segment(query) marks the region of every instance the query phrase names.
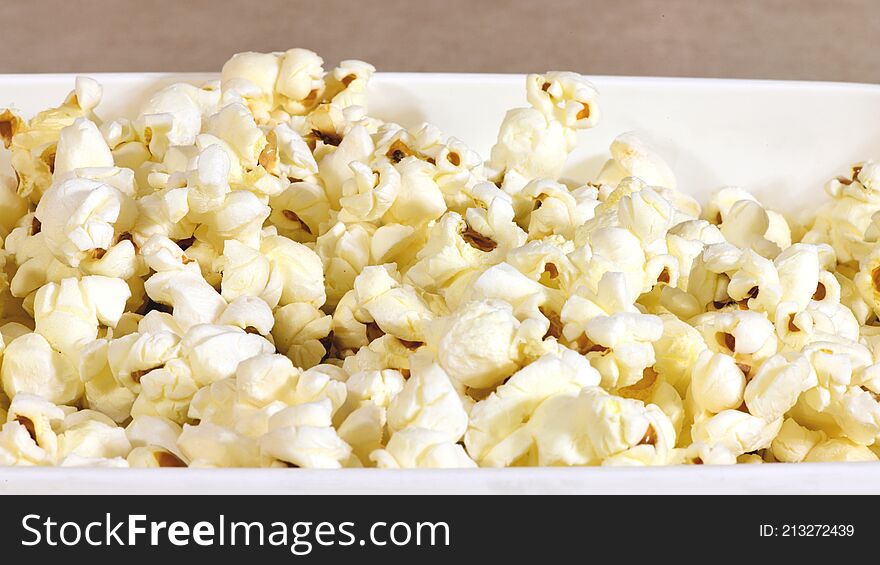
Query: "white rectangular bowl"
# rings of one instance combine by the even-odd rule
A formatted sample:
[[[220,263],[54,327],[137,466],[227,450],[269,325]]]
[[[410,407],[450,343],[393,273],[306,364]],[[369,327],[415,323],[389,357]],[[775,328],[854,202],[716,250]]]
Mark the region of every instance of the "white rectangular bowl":
[[[565,176],[584,182],[598,171],[616,134],[637,129],[652,139],[675,171],[680,189],[704,201],[711,192],[729,184],[747,188],[769,206],[792,215],[815,206],[825,198],[822,186],[827,179],[847,171],[853,162],[880,157],[880,86],[859,84],[697,79],[592,77],[601,94],[602,121],[597,128],[579,133],[581,143],[569,160]],[[880,493],[880,463],[751,465],[723,467],[697,466],[657,468],[538,468],[455,470],[392,470],[169,469],[148,470],[0,468],[0,493],[93,494],[130,493],[396,494],[495,493]],[[506,75],[378,73],[370,85],[370,114],[411,127],[428,120],[487,156],[506,109],[525,105],[524,76]],[[97,112],[104,120],[135,113],[141,102],[159,87],[182,80],[197,83],[217,77],[206,74],[93,74],[104,86],[104,99]],[[27,116],[59,103],[73,86],[74,75],[0,75],[0,108],[11,106]],[[0,182],[14,183],[7,152],[0,150]]]

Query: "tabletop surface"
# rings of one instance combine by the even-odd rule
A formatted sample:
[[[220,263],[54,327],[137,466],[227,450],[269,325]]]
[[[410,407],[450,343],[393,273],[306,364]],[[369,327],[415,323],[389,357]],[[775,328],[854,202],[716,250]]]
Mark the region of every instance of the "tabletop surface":
[[[880,52],[871,45],[880,32],[880,15],[872,0],[634,0],[616,3],[605,0],[509,0],[505,1],[451,0],[418,3],[411,0],[324,0],[315,3],[298,0],[210,0],[131,2],[112,0],[44,0],[40,2],[6,2],[2,8],[4,49],[0,50],[0,72],[191,71],[217,70],[233,52],[248,50],[272,51],[298,46],[316,49],[330,65],[348,57],[368,60],[382,70],[411,71],[520,72],[565,69],[591,74],[762,78],[880,82]]]

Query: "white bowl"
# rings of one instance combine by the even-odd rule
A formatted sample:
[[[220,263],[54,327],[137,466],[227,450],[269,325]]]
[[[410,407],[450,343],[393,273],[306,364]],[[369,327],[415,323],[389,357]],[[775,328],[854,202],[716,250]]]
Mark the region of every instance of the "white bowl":
[[[637,130],[652,138],[677,175],[679,188],[701,200],[724,185],[741,185],[777,211],[793,214],[813,208],[826,197],[821,186],[831,177],[848,172],[851,163],[880,156],[880,86],[836,83],[622,77],[593,77],[601,93],[602,121],[597,128],[579,133],[581,143],[570,158],[565,175],[576,180],[589,180],[607,157],[609,143],[621,132]],[[880,493],[880,463],[843,464],[747,465],[724,467],[699,466],[656,468],[545,468],[391,471],[387,470],[171,469],[149,470],[0,468],[0,493],[358,493],[794,493]],[[370,85],[370,114],[414,127],[427,119],[487,157],[506,109],[526,105],[523,75],[377,73]],[[105,119],[134,114],[141,101],[163,85],[183,80],[197,83],[217,77],[209,74],[114,74],[90,74],[104,85],[104,99],[97,113]],[[74,75],[0,75],[0,108],[11,106],[27,116],[60,103],[73,86]],[[0,180],[14,183],[6,151],[0,151]]]

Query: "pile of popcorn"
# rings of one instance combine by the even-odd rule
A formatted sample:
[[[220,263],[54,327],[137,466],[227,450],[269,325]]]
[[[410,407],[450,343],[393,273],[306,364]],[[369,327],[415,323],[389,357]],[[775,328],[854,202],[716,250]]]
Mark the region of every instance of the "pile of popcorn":
[[[560,465],[645,465],[878,460],[880,446],[880,163],[866,162],[826,185],[831,198],[808,223],[796,223],[764,207],[743,188],[722,188],[705,207],[678,190],[671,169],[648,144],[630,132],[616,138],[604,169],[586,185],[559,177],[580,129],[592,128],[600,117],[596,89],[580,75],[561,71],[527,76],[527,107],[508,111],[488,161],[429,124],[412,130],[368,116],[365,92],[374,67],[359,61],[344,61],[327,73],[318,54],[299,48],[282,53],[241,53],[224,64],[221,79],[201,86],[174,84],[152,95],[134,119],[100,120],[95,112],[103,92],[95,81],[80,77],[64,103],[27,119],[8,109],[0,114],[0,133],[11,156],[15,181],[0,187],[0,351],[0,465],[382,468]]]

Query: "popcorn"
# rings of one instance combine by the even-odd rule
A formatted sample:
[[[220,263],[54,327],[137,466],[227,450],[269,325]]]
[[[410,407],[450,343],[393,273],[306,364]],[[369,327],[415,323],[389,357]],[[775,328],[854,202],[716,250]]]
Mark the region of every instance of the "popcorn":
[[[690,391],[697,405],[708,412],[719,413],[725,410],[737,408],[743,402],[743,395],[746,384],[746,377],[731,356],[721,353],[712,353],[704,350],[700,355],[693,368]]]
[[[280,299],[281,287],[268,288],[271,269],[268,259],[257,250],[235,240],[229,240],[224,245],[224,251],[221,259],[222,263],[221,294],[224,299],[231,302],[241,297],[249,296],[262,298],[270,307],[276,305]]]
[[[773,439],[778,433],[782,425],[783,419],[779,418],[771,421],[736,410],[725,410],[706,419],[699,420],[693,425],[692,436],[695,443],[703,443],[709,446],[719,446],[736,456],[755,451],[769,447]]]
[[[379,371],[362,371],[350,375],[346,383],[348,401],[360,406],[370,403],[383,408],[387,408],[392,400],[403,390],[406,380],[399,371],[387,369]]]
[[[331,104],[347,109],[353,107],[365,110],[367,101],[366,90],[367,84],[376,69],[367,62],[356,60],[342,60],[326,80],[324,99],[330,99]]]
[[[641,240],[643,247],[649,256],[665,254],[665,233],[675,224],[674,209],[670,203],[658,193],[648,187],[621,197],[617,214],[620,225],[629,230]],[[675,281],[671,280],[667,281],[674,285]]]
[[[5,421],[10,423],[15,422],[24,428],[37,448],[43,452],[43,456],[47,462],[56,458],[58,451],[58,437],[57,432],[66,415],[63,409],[39,396],[26,393],[17,394],[10,405]],[[28,451],[38,455],[38,450],[28,449]],[[4,430],[0,435],[13,434]],[[0,441],[0,453],[4,450]]]
[[[344,295],[353,288],[355,278],[371,262],[371,240],[372,234],[365,225],[357,224],[345,224],[338,221],[316,240],[315,251],[321,259],[324,265],[327,300],[328,305],[337,304]]]
[[[189,403],[187,415],[189,420],[198,423],[209,423],[229,428],[248,437],[252,436],[236,429],[236,414],[238,407],[235,402],[237,394],[236,387],[236,379],[229,377],[199,388]]]
[[[454,443],[460,440],[468,427],[468,417],[464,407],[449,377],[438,364],[432,361],[413,358],[411,362],[411,375],[402,389],[389,403],[387,412],[388,426],[392,433],[410,427],[432,430],[444,434],[449,442]]]
[[[58,437],[58,457],[62,465],[67,457],[76,457],[94,459],[112,459],[118,457],[125,459],[132,447],[123,428],[118,427],[112,420],[107,421],[99,417],[100,413],[87,414],[91,411],[81,411],[66,418],[64,424],[64,430]]]
[[[425,235],[424,230],[417,230],[410,226],[392,223],[383,225],[375,230],[370,241],[370,251],[371,261],[378,264],[396,262],[401,270],[407,269],[414,263],[416,254],[420,245],[424,243]]]
[[[139,199],[139,208],[140,214],[137,219],[133,231],[134,235],[144,241],[157,234],[180,239],[185,239],[191,237],[195,229],[195,223],[186,219],[189,209],[187,198],[189,193],[185,188],[172,186],[160,189]]]
[[[163,448],[154,446],[146,446],[142,447],[135,447],[129,453],[126,459],[129,467],[136,468],[184,467],[187,467],[186,462],[175,454]]]
[[[473,191],[477,206],[468,208],[464,216],[466,227],[462,237],[472,246],[487,254],[487,259],[491,260],[493,255],[501,254],[508,250],[523,245],[527,239],[527,235],[515,222],[515,213],[511,198],[493,184],[486,182],[475,186]]]
[[[320,363],[327,354],[329,348],[325,343],[331,331],[332,318],[310,304],[300,303],[294,303],[278,308],[275,313],[275,326],[272,332],[275,347],[280,352],[288,356],[297,367],[308,369]]]
[[[227,428],[211,423],[203,422],[195,426],[184,424],[183,430],[178,439],[178,446],[182,453],[190,462],[191,467],[259,467],[262,460],[258,443],[254,440],[241,435]]]
[[[353,354],[361,348],[370,344],[374,336],[368,337],[368,326],[357,320],[354,313],[358,306],[353,290],[347,292],[338,303],[334,311],[331,326],[332,342],[341,356],[346,357]],[[373,332],[379,328],[372,326]]]
[[[153,150],[160,145],[166,147],[192,145],[201,130],[203,118],[212,115],[220,101],[220,90],[204,87],[200,88],[192,85],[177,83],[164,88],[153,95],[140,110],[143,117],[165,115],[170,117],[171,126],[165,133],[165,139],[160,140],[158,131],[151,131],[150,139],[146,140],[153,154],[161,158],[164,152]]]
[[[520,319],[536,318],[547,319],[547,327],[543,327],[542,335],[550,332],[548,315],[554,317],[553,312],[559,308],[561,300],[558,293],[554,293],[537,282],[532,280],[506,262],[503,262],[488,268],[471,280],[467,287],[453,304],[464,304],[471,301],[493,299],[508,301],[514,309],[514,315]],[[528,323],[542,323],[541,319],[535,319]],[[450,306],[450,297],[447,296],[446,304]]]
[[[313,182],[317,179],[318,165],[305,140],[287,124],[281,123],[274,128],[267,136],[267,145],[261,153],[259,163],[271,174],[275,174],[292,182],[294,178],[302,181]],[[271,149],[274,143],[274,159],[271,153],[267,153],[267,149]]]
[[[20,218],[27,215],[28,211],[28,205],[27,201],[16,193],[12,182],[0,182],[0,235],[6,237],[13,229]]]
[[[77,368],[84,383],[84,393],[85,403],[87,407],[105,414],[117,423],[123,422],[129,418],[133,403],[136,395],[126,387],[119,385],[108,364],[108,341],[105,337],[94,341],[83,346],[79,352]]]
[[[56,147],[62,130],[81,117],[94,118],[93,110],[101,100],[102,88],[95,80],[85,77],[77,77],[74,89],[60,106],[42,111],[29,120],[23,120],[8,110],[4,111],[0,119],[9,132],[3,134],[4,146],[12,151],[12,165],[15,170],[18,181],[17,191],[19,195],[36,203],[52,182],[55,163]]]
[[[91,255],[98,259],[100,254],[107,251],[114,245],[119,234],[126,232],[134,226],[136,207],[130,196],[109,184],[82,178],[75,177],[50,186],[37,205],[35,216],[40,223],[40,231],[49,250],[64,264],[75,267]]]
[[[378,468],[477,468],[476,464],[467,454],[461,445],[449,441],[444,434],[431,430],[412,427],[408,427],[392,435],[385,449],[375,450],[369,455]]]
[[[195,325],[214,322],[227,307],[227,303],[217,291],[196,271],[190,268],[170,270],[156,273],[145,282],[145,291],[152,300],[158,303],[171,306],[175,321],[183,329],[187,329]]]
[[[663,425],[658,423],[656,430],[653,420],[647,417],[644,405],[639,401],[610,395],[599,387],[585,387],[578,393],[559,394],[548,399],[539,406],[528,425],[533,431],[536,443],[539,465],[595,465],[613,457],[619,457],[629,450],[639,445],[646,445],[668,451],[675,443],[674,432],[667,418],[658,409],[656,413]],[[657,463],[666,463],[662,454]]]
[[[534,201],[533,209],[529,215],[528,226],[528,231],[530,238],[537,239],[556,234],[561,235],[569,239],[573,238],[576,228],[593,217],[594,210],[599,203],[590,192],[573,192],[563,185],[544,179],[537,179],[526,185],[517,195]]]
[[[239,364],[234,376],[222,379],[200,389],[189,404],[188,418],[202,422],[218,425],[250,439],[257,440],[272,430],[272,418],[288,408],[303,406],[297,410],[284,412],[289,415],[309,416],[309,422],[314,422],[313,414],[324,414],[323,419],[331,418],[345,402],[345,384],[339,380],[344,377],[338,368],[326,365],[319,365],[307,371],[297,370],[286,356],[275,354],[259,354]],[[338,424],[342,421],[341,417],[333,421]],[[279,433],[282,437],[288,430]],[[326,411],[322,406],[326,403]]]
[[[599,385],[600,378],[598,373],[585,358],[573,351],[561,347],[558,354],[546,354],[517,372],[487,397],[474,405],[470,412],[470,421],[464,440],[469,455],[482,466],[508,466],[528,455],[533,446],[532,434],[527,425],[535,410],[549,397],[567,392],[578,392],[584,387]]]
[[[401,189],[401,176],[395,168],[389,164],[383,164],[378,172],[373,172],[369,167],[356,161],[349,164],[355,175],[343,183],[342,190],[342,196],[339,201],[341,209],[338,219],[343,222],[368,221],[375,221],[383,217],[393,206]]]
[[[603,461],[603,465],[610,466],[636,466],[665,465],[678,462],[680,456],[674,448],[676,440],[676,433],[673,424],[662,410],[653,405],[648,405],[645,410],[650,423],[646,433],[635,446],[607,458]]]
[[[266,455],[282,461],[293,467],[320,468],[340,468],[352,455],[352,448],[340,438],[332,426],[330,401],[325,399],[311,406],[303,404],[283,409],[270,418],[269,432],[260,439],[261,451]]]
[[[625,466],[877,460],[880,443],[880,162],[866,161],[825,185],[831,201],[793,223],[740,187],[723,187],[704,206],[676,189],[678,169],[637,132],[615,136],[603,167],[592,177],[560,179],[569,154],[601,117],[597,89],[577,73],[549,72],[526,77],[527,107],[507,111],[487,162],[467,145],[430,124],[409,128],[367,114],[368,83],[376,69],[363,61],[345,60],[326,72],[321,57],[303,48],[279,52],[237,54],[224,65],[219,82],[170,84],[148,97],[134,116],[103,121],[94,112],[103,92],[94,80],[79,77],[66,101],[29,119],[0,110],[0,134],[16,174],[0,187],[0,465],[136,467],[466,468],[535,465]]]
[[[425,341],[425,326],[434,319],[434,314],[425,301],[412,286],[400,283],[392,265],[367,266],[354,281],[354,296],[360,308],[355,314],[356,318],[363,323],[376,323],[382,331],[409,342],[421,343]]]
[[[351,412],[338,427],[338,433],[341,439],[351,446],[353,455],[361,466],[368,466],[371,462],[369,457],[372,452],[383,447],[386,419],[384,408],[368,403]]]
[[[825,185],[825,190],[831,198],[818,215],[812,228],[804,237],[804,241],[809,243],[820,242],[831,244],[840,262],[859,261],[871,250],[872,245],[865,239],[872,222],[872,218],[880,208],[877,191],[878,187],[875,181],[877,166],[872,160],[852,167],[849,177],[842,176],[831,180]]]
[[[483,161],[479,154],[472,150],[465,143],[453,137],[449,137],[445,144],[441,144],[433,159],[436,167],[434,179],[442,192],[448,209],[463,213],[469,202],[468,192],[478,183],[485,180]]]
[[[425,245],[417,254],[417,261],[406,273],[408,279],[426,291],[435,292],[447,287],[452,281],[464,273],[476,268],[484,262],[484,251],[478,247],[492,248],[492,243],[477,237],[458,213],[450,211],[429,228]]]
[[[684,395],[692,377],[692,369],[700,355],[708,349],[707,345],[699,331],[674,316],[660,316],[663,323],[663,330],[659,339],[653,342],[655,353],[655,361],[653,368],[664,380],[676,388],[680,395]]]
[[[598,182],[605,184],[616,185],[626,177],[636,177],[651,186],[675,189],[676,183],[675,176],[664,160],[657,154],[656,150],[634,132],[628,132],[617,136],[612,143],[610,149],[612,157],[603,167],[598,176]]]
[[[346,371],[332,365],[322,364],[299,373],[295,385],[293,403],[300,403],[311,402],[325,398],[331,401],[332,410],[333,414],[345,403],[346,389],[343,382]]]
[[[139,319],[134,330],[141,333],[150,333],[167,332],[179,336],[183,335],[184,331],[173,315],[156,308],[150,308],[148,312]],[[117,337],[123,337],[135,332],[126,332]]]
[[[280,68],[279,57],[274,53],[263,54],[263,53],[246,52],[237,54],[224,64],[221,73],[221,91],[238,90],[239,94],[246,95],[253,111],[262,116],[266,116],[275,106],[274,96],[275,90],[275,84],[278,79]]]
[[[853,279],[853,282],[858,290],[861,297],[865,302],[877,314],[880,310],[880,247],[877,247],[861,260],[860,265],[860,269]]]
[[[566,126],[576,129],[590,128],[598,124],[599,110],[597,102],[598,92],[592,84],[579,74],[570,72],[548,72],[543,75],[529,74],[526,81],[527,97],[531,105],[548,117],[552,117]]]
[[[219,325],[232,325],[243,329],[249,333],[256,333],[262,335],[268,335],[274,325],[274,321],[271,309],[264,301],[256,297],[246,296],[241,296],[230,303],[217,320]]]
[[[750,368],[775,353],[777,349],[777,343],[773,326],[764,314],[747,310],[731,310],[705,313],[692,320],[693,325],[700,331],[708,347],[714,351],[733,355],[737,361]]]
[[[243,104],[233,103],[226,106],[208,119],[207,132],[224,141],[232,149],[242,166],[249,168],[255,167],[266,144],[265,136],[257,126],[254,117]]]
[[[221,242],[234,239],[255,247],[259,244],[262,225],[270,213],[269,207],[261,201],[259,196],[247,190],[239,190],[227,194],[219,208],[205,218],[203,223],[196,228],[195,236],[218,248],[223,246]]]
[[[782,301],[794,301],[801,309],[808,306],[811,300],[821,301],[826,298],[830,286],[834,284],[839,287],[836,279],[832,282],[825,269],[829,268],[834,262],[833,252],[828,246],[820,245],[794,244],[783,251],[774,261],[783,290]],[[826,296],[820,296],[820,292],[824,292]]]
[[[724,219],[719,228],[727,241],[738,247],[752,249],[764,257],[773,258],[779,253],[779,246],[764,237],[770,226],[768,213],[757,203],[751,200],[740,200],[730,206]]]
[[[324,185],[329,202],[334,209],[338,209],[338,205],[342,194],[343,184],[354,177],[354,172],[349,165],[353,162],[368,163],[375,149],[374,141],[364,126],[354,126],[336,145],[330,144],[325,150],[320,159],[317,159],[320,178],[324,181]]]
[[[268,260],[271,272],[268,286],[280,285],[281,291],[278,304],[284,305],[296,302],[308,303],[320,308],[326,300],[323,270],[321,261],[317,254],[306,246],[279,236],[272,236],[262,239],[260,251]]]
[[[146,417],[155,416],[162,417],[179,424],[187,423],[187,414],[191,402],[199,387],[192,375],[192,371],[187,363],[180,359],[175,358],[167,361],[160,367],[154,369],[141,376],[139,381],[140,391],[130,407],[132,417]]]
[[[577,283],[584,285],[589,292],[598,293],[599,282],[607,272],[623,273],[627,295],[636,296],[651,289],[658,278],[648,279],[645,274],[646,257],[640,241],[637,236],[628,230],[617,227],[598,228],[590,235],[587,241],[591,255],[585,261],[576,263],[581,273]]]
[[[262,354],[250,358],[240,363],[236,370],[235,384],[237,399],[259,407],[266,406],[277,400],[285,401],[289,400],[287,395],[293,390],[286,388],[290,385],[295,386],[294,382],[297,372],[292,363],[286,356],[275,354]]]
[[[763,362],[745,388],[744,399],[750,413],[768,420],[774,420],[788,412],[796,403],[801,393],[818,385],[817,377],[805,356],[801,355],[791,356],[776,355]]]
[[[822,431],[814,431],[799,425],[794,419],[786,418],[778,434],[771,444],[771,451],[777,460],[783,462],[800,462],[804,460],[813,448],[827,439]]]
[[[28,393],[40,396],[55,404],[72,404],[81,397],[84,391],[84,385],[75,368],[70,361],[52,347],[44,337],[37,333],[27,333],[16,338],[7,345],[3,354],[0,376],[4,391],[9,398],[13,400],[18,393]]]
[[[79,169],[91,167],[114,167],[114,157],[94,122],[86,118],[77,118],[72,124],[61,130],[56,147],[53,174],[56,179],[60,178]]]
[[[320,232],[320,228],[330,214],[330,204],[324,189],[320,186],[311,182],[293,182],[280,193],[272,197],[269,202],[272,210],[268,221],[278,229],[279,234],[301,243],[315,240]]]
[[[127,335],[109,342],[107,350],[107,360],[111,373],[118,382],[136,393],[140,391],[140,382],[142,378],[155,369],[161,368],[169,361],[178,357],[180,353],[180,339],[176,334],[165,331],[143,333],[139,332]]]
[[[94,467],[117,468],[126,468],[129,466],[127,460],[121,457],[106,458],[100,457],[84,457],[73,454],[66,457],[58,463],[58,467]]]
[[[310,108],[313,103],[318,100],[318,95],[324,87],[323,76],[323,59],[313,52],[303,49],[290,49],[284,55],[278,73],[275,90],[287,99],[281,104],[289,114],[299,114]]]
[[[409,357],[414,351],[398,339],[390,335],[383,334],[371,340],[367,347],[362,347],[353,355],[347,356],[343,362],[343,369],[350,374],[365,370],[372,370],[395,369],[405,372],[409,372]],[[371,332],[375,331],[372,326],[366,329]],[[381,334],[381,329],[377,332]]]
[[[24,466],[53,464],[55,455],[50,456],[46,451],[37,445],[26,426],[18,421],[11,421],[4,424],[0,430],[0,465],[6,466],[19,465]]]
[[[188,172],[187,187],[188,212],[197,218],[204,214],[208,214],[217,210],[225,203],[226,195],[232,190],[227,181],[230,175],[230,156],[218,145],[209,145],[196,157],[195,170]]]
[[[674,387],[660,378],[655,378],[652,386],[647,389],[649,392],[643,401],[657,406],[669,420],[676,438],[680,438],[686,416],[685,406],[682,397]],[[631,387],[623,391],[636,399],[642,399],[632,395],[633,391]]]
[[[340,438],[332,427],[296,426],[274,430],[261,438],[261,448],[264,454],[287,463],[291,467],[320,468],[341,468],[352,456],[351,447]]]
[[[836,399],[840,398],[853,383],[853,374],[871,364],[871,357],[869,351],[863,345],[841,341],[816,341],[804,347],[803,352],[809,360],[817,376],[817,385],[804,393],[803,399],[814,411],[823,412],[831,406]]]
[[[436,350],[439,363],[450,376],[464,385],[475,388],[488,388],[499,384],[519,369],[521,356],[518,350],[522,324],[514,317],[510,304],[497,300],[471,301],[449,316],[438,319],[430,325],[427,336],[428,344],[431,349]]]
[[[659,339],[663,330],[662,320],[654,316],[634,313],[622,312],[607,316],[598,316],[588,321],[584,327],[584,335],[589,342],[595,344],[600,349],[588,357],[602,376],[603,384],[609,388],[625,387],[634,384],[643,378],[645,370],[654,364],[655,358],[653,342]]]
[[[822,442],[813,447],[804,459],[805,462],[835,462],[858,461],[877,461],[878,457],[868,448],[857,444],[841,437],[840,439],[829,439]]]
[[[188,362],[196,382],[203,386],[231,376],[235,371],[239,363],[251,357],[264,353],[274,353],[275,347],[263,337],[248,333],[239,327],[204,324],[192,326],[180,342],[180,352]]]
[[[577,269],[567,255],[574,247],[572,243],[562,238],[556,237],[552,237],[539,241],[531,241],[522,246],[507,252],[505,263],[512,266],[527,277],[538,282],[545,287],[562,290],[564,292],[571,292]]]
[[[85,342],[91,341],[97,338],[99,323],[111,327],[115,326],[122,315],[127,300],[131,295],[129,287],[120,279],[97,276],[88,276],[78,280],[66,277],[59,283],[48,283],[37,291],[34,302],[35,331],[45,337],[54,349],[70,356]]]
[[[521,187],[531,180],[538,178],[558,179],[568,155],[575,143],[574,132],[563,124],[533,108],[520,108],[507,112],[502,123],[496,144],[492,147],[490,163],[492,167],[508,176],[512,175],[520,180],[515,183]]]
[[[396,168],[400,176],[400,189],[385,215],[385,221],[410,225],[419,226],[438,218],[447,210],[443,194],[434,179],[434,166],[427,162],[413,157],[408,157],[399,163]],[[341,198],[339,204],[344,205]],[[393,175],[390,182],[394,182]],[[346,216],[342,215],[340,220]]]
[[[852,442],[862,445],[873,445],[880,431],[880,405],[877,401],[875,394],[857,386],[848,388],[828,410],[843,432]]]

